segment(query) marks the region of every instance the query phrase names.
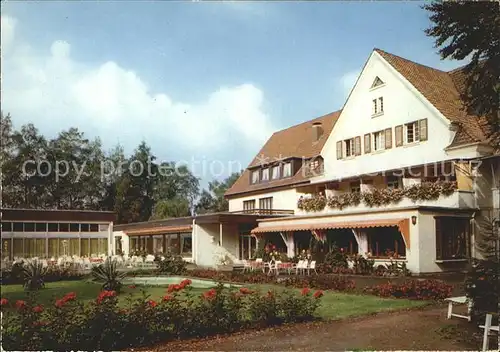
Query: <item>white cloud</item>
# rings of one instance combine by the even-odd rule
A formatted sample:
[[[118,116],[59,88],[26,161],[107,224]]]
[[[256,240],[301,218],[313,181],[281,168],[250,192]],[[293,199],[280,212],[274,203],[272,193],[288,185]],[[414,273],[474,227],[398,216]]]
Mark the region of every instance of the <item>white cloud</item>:
[[[358,77],[360,73],[360,70],[353,70],[344,74],[340,79],[342,87],[342,91],[344,95],[344,98],[347,99],[347,98],[355,84]]]
[[[245,161],[252,157],[251,153],[260,147],[273,131],[269,116],[263,111],[264,96],[261,90],[249,83],[231,87],[221,87],[209,95],[204,102],[197,104],[174,101],[165,93],[153,93],[136,72],[123,68],[116,62],[110,61],[94,66],[80,62],[71,56],[71,44],[64,41],[54,41],[50,48],[38,48],[15,37],[16,19],[3,15],[1,19],[3,63],[3,111],[11,113],[17,125],[32,122],[44,133],[55,133],[63,129],[74,126],[92,135],[100,136],[105,146],[110,147],[119,140],[130,152],[143,138],[150,144],[157,155],[172,155],[173,148],[183,159],[195,155],[203,155],[213,159],[220,155]],[[231,145],[231,141],[238,141],[238,145]]]

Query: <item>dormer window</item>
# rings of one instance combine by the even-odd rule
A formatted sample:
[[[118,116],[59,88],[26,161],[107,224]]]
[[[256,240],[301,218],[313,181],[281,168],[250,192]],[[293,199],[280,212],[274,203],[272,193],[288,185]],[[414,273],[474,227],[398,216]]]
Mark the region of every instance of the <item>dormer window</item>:
[[[383,114],[384,110],[384,104],[383,97],[378,97],[380,98],[373,99],[372,102],[372,116]]]
[[[258,183],[260,178],[259,175],[260,177],[260,171],[258,170],[256,170],[252,172],[252,176],[251,181],[252,179],[252,184],[254,184]]]
[[[270,172],[269,168],[266,168],[262,170],[262,181],[269,181],[269,170]]]
[[[283,177],[288,177],[292,176],[292,172],[291,163],[285,163],[283,167]]]
[[[279,165],[272,167],[272,180],[276,180],[280,178],[280,167]]]
[[[373,89],[380,86],[384,85],[385,83],[377,76],[373,82],[370,88],[371,89]]]

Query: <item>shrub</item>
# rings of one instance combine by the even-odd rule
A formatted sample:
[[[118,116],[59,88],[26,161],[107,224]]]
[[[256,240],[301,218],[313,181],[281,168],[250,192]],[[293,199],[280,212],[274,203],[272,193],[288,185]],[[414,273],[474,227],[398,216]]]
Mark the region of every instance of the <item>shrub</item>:
[[[286,278],[281,282],[287,286],[302,288],[300,287],[306,287],[324,290],[349,291],[355,289],[355,282],[348,278],[343,276],[325,275],[318,275],[314,276],[309,276],[301,277],[293,276]]]
[[[183,274],[186,270],[187,264],[180,255],[174,255],[169,251],[164,255],[165,259],[162,260],[158,257],[154,258],[157,264],[158,272],[162,274],[175,275],[179,275]]]
[[[49,266],[46,268],[46,272],[43,279],[44,283],[50,282],[76,280],[80,280],[85,276],[80,272],[75,269],[69,268],[61,268],[57,266]],[[20,284],[24,284],[23,263],[16,263],[10,268],[3,268],[1,272],[1,285]]]
[[[348,257],[346,253],[343,249],[339,249],[338,247],[334,245],[326,255],[324,261],[324,263],[332,267],[333,268],[348,268]]]
[[[246,327],[259,327],[289,322],[311,320],[318,305],[323,292],[285,292],[281,293],[271,292],[260,293],[244,288],[237,290],[224,288],[222,284],[205,292],[200,296],[194,296],[190,290],[190,283],[187,279],[177,289],[167,293],[161,301],[152,301],[143,290],[143,296],[134,299],[130,296],[125,309],[119,305],[116,291],[104,291],[93,301],[85,305],[78,301],[74,293],[69,294],[44,308],[36,303],[36,297],[13,304],[2,299],[3,325],[3,347],[8,350],[74,350],[77,346],[79,350],[123,350],[175,339],[210,335],[231,332]],[[181,290],[185,291],[182,300],[179,295]],[[8,305],[12,309],[5,309]]]
[[[374,269],[374,260],[368,259],[358,254],[353,255],[349,259],[353,261],[353,269],[355,274],[358,274],[365,275],[373,273]]]
[[[47,268],[43,266],[42,262],[35,260],[31,260],[33,261],[28,261],[24,264],[22,273],[23,277],[23,282],[25,290],[30,291],[35,291],[40,289],[44,287],[44,278],[47,272]]]
[[[365,288],[364,292],[383,297],[406,298],[420,300],[441,300],[451,296],[452,286],[437,280],[408,280],[401,284],[398,284],[389,282],[384,284],[380,284],[372,287]]]
[[[474,320],[484,322],[484,317],[486,313],[497,312],[500,305],[499,296],[500,287],[499,264],[496,260],[475,260],[470,271],[468,272],[465,283],[466,294],[472,301],[472,317]]]
[[[108,257],[103,264],[96,266],[92,267],[92,275],[95,280],[104,284],[102,286],[104,290],[113,291],[120,291],[122,285],[122,281],[126,274],[118,271],[116,261],[111,259],[111,257]]]

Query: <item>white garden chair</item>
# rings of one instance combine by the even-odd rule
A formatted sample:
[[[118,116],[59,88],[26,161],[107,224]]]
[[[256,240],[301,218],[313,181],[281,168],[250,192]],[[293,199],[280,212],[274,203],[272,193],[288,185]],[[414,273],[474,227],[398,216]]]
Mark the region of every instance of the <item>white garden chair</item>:
[[[496,330],[499,340],[499,348],[500,346],[500,330],[499,325],[494,326],[490,325],[492,324],[492,314],[486,314],[485,323],[484,325],[480,325],[479,327],[483,329],[484,329],[483,342],[482,347],[482,351],[487,351],[489,347],[489,342],[490,332],[495,332]],[[496,350],[500,350],[500,347],[499,349]]]
[[[257,264],[263,267],[262,268],[263,273],[265,273],[266,263],[264,263],[262,258],[256,258],[255,263],[259,263]]]
[[[307,262],[304,260],[299,260],[295,268],[296,270],[296,274],[303,273],[307,267]]]
[[[316,275],[318,274],[316,268],[316,261],[311,261],[307,267],[307,272],[309,276],[312,269],[316,274]]]
[[[445,301],[448,301],[448,304],[447,319],[451,319],[451,317],[455,317],[468,320],[470,323],[471,319],[471,314],[472,302],[465,296],[456,296],[458,297],[454,297],[446,298]],[[459,305],[467,304],[468,307],[466,316],[454,313],[453,312],[453,304],[461,304]]]
[[[247,272],[245,271],[250,271],[252,270],[252,266],[250,264],[247,260],[242,260],[243,268],[243,273]]]

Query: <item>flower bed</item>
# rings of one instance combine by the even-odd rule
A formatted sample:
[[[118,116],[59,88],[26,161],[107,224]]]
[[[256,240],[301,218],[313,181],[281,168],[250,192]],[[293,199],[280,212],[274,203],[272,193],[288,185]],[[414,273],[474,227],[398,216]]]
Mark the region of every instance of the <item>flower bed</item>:
[[[440,300],[451,296],[452,286],[437,280],[408,280],[399,284],[390,282],[365,288],[364,292],[384,297],[390,297],[423,300]]]
[[[187,279],[179,284],[169,286],[161,300],[155,301],[150,299],[144,291],[142,298],[130,299],[125,309],[119,305],[116,291],[102,291],[95,300],[88,304],[83,304],[73,292],[58,299],[51,305],[43,306],[37,303],[34,295],[27,301],[10,302],[5,299],[0,300],[3,314],[3,347],[7,350],[106,350],[122,350],[180,338],[198,337],[231,332],[246,328],[262,327],[284,323],[311,320],[319,304],[319,298],[323,295],[322,291],[311,292],[309,288],[298,293],[289,291],[279,292],[256,292],[244,287],[237,290],[227,289],[220,285],[199,295],[191,294],[191,281]]]

